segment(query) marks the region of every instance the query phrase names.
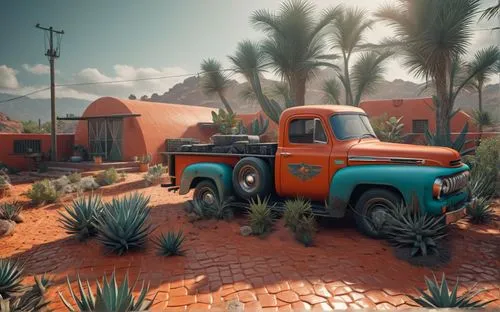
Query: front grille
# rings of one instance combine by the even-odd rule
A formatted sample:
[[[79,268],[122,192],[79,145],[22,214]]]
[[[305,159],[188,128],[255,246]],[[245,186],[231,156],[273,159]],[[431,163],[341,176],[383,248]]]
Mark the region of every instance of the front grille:
[[[469,173],[467,170],[456,175],[449,177],[447,177],[443,178],[443,187],[444,193],[449,194],[456,192],[466,187],[468,183],[469,177]]]
[[[462,163],[461,159],[456,160],[450,161],[450,166],[458,166],[462,164]]]

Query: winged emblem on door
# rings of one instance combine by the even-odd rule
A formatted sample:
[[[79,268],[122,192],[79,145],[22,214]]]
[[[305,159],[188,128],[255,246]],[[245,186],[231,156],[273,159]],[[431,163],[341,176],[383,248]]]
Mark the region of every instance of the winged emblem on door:
[[[310,180],[316,176],[320,173],[322,168],[321,166],[305,164],[306,163],[302,163],[298,164],[289,164],[288,167],[289,172],[296,177],[301,180],[304,181]]]

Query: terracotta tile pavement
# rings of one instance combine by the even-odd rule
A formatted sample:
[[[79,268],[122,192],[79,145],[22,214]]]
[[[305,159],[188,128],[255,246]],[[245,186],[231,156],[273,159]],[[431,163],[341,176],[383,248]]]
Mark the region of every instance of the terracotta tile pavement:
[[[76,274],[92,281],[115,269],[121,277],[128,272],[130,280],[148,280],[150,284],[149,298],[158,293],[152,311],[202,311],[208,309],[223,311],[229,302],[236,311],[326,311],[330,309],[363,308],[388,309],[407,307],[414,304],[405,294],[415,294],[414,287],[424,287],[424,275],[431,276],[432,269],[416,267],[395,258],[390,247],[383,241],[372,240],[362,236],[352,226],[335,223],[322,222],[314,247],[306,248],[296,242],[279,221],[274,232],[264,239],[239,236],[239,227],[246,222],[241,216],[229,222],[209,220],[189,223],[181,206],[189,197],[168,193],[158,186],[137,189],[141,176],[130,174],[126,182],[101,189],[105,201],[114,196],[137,190],[151,197],[152,221],[157,228],[153,234],[182,228],[186,237],[185,256],[166,258],[157,255],[152,245],[141,251],[132,252],[122,257],[106,254],[95,239],[82,243],[70,238],[58,225],[58,212],[63,208],[61,203],[30,209],[24,212],[25,222],[18,225],[13,236],[0,238],[0,257],[19,257],[26,261],[25,271],[27,275],[46,273],[52,276],[55,285],[49,291],[53,309],[64,310],[57,294],[59,290],[68,298],[65,281],[68,274],[76,290]],[[488,290],[482,294],[482,298],[500,298],[500,259],[497,254],[500,243],[499,222],[485,226],[473,226],[463,221],[452,227],[449,237],[452,244],[453,258],[450,263],[434,271],[439,274],[444,271],[450,279],[459,278],[467,288],[477,281],[478,287]],[[13,192],[16,199],[27,200],[20,195],[29,185],[17,185]],[[500,309],[500,299],[491,306]]]

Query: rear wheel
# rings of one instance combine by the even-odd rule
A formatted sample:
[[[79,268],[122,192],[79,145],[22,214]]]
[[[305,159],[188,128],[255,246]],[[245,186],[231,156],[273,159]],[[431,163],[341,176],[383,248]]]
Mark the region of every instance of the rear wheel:
[[[397,205],[401,203],[402,199],[399,195],[391,191],[384,189],[370,189],[362,194],[355,206],[355,217],[358,228],[362,233],[374,238],[381,238],[384,236],[390,210],[396,209]]]
[[[253,198],[257,196],[264,197],[268,195],[271,191],[272,183],[272,176],[269,167],[265,161],[259,158],[253,157],[248,157],[240,160],[234,168],[232,179],[234,191],[240,198],[247,199]]]
[[[218,190],[216,186],[211,180],[205,180],[200,182],[196,185],[193,197],[194,201],[203,206],[203,208],[211,208],[215,206],[219,201]]]

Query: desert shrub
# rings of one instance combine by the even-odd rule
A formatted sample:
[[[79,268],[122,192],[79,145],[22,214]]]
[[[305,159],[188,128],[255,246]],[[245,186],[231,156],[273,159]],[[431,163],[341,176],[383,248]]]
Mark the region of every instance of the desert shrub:
[[[57,191],[62,191],[67,185],[71,184],[71,182],[67,176],[61,176],[60,178],[52,180],[51,183],[53,184]]]
[[[289,227],[294,233],[303,216],[312,214],[312,209],[310,201],[300,198],[295,199],[287,200],[284,203],[285,210],[283,216],[285,222],[285,226]]]
[[[152,230],[150,219],[150,211],[149,204],[150,198],[139,193],[136,193],[119,198],[113,198],[111,202],[106,203],[100,218],[97,223],[98,239],[107,249],[120,255],[132,249],[138,249],[143,248],[146,244],[148,236]]]
[[[11,186],[10,182],[11,182],[9,177],[5,171],[4,170],[0,170],[0,188],[10,188]]]
[[[87,293],[83,289],[83,282],[78,275],[77,279],[77,283],[79,287],[80,297],[75,292],[72,287],[69,278],[67,280],[68,290],[72,298],[76,304],[76,309],[82,311],[116,312],[117,311],[123,312],[134,311],[146,311],[150,309],[156,297],[151,300],[145,299],[149,289],[149,283],[145,286],[144,281],[137,297],[134,296],[135,291],[135,283],[129,286],[128,273],[120,284],[117,281],[114,269],[108,282],[107,276],[103,276],[101,283],[96,280],[97,293],[93,294],[88,280],[86,281],[87,289]],[[59,292],[59,296],[68,311],[75,311],[75,307]]]
[[[487,199],[483,197],[475,198],[466,206],[467,214],[469,219],[472,223],[481,224],[487,223],[491,221],[494,217],[494,212],[491,206],[491,202]]]
[[[304,244],[304,246],[308,247],[312,245],[314,240],[315,235],[317,230],[317,226],[315,217],[311,214],[306,214],[301,217],[297,223],[294,231],[295,237],[298,241]]]
[[[249,202],[248,215],[249,221],[249,225],[252,229],[252,233],[256,235],[263,235],[269,233],[272,229],[274,220],[273,219],[272,211],[268,204],[269,202],[269,198],[265,198],[263,201],[258,195],[256,200],[252,199]]]
[[[65,213],[59,212],[61,217],[59,221],[67,233],[76,237],[82,241],[97,234],[96,224],[98,219],[102,212],[103,204],[100,195],[89,194],[87,198],[81,196],[73,200],[71,206],[64,205]]]
[[[161,235],[154,240],[155,245],[157,246],[159,255],[166,256],[170,256],[181,255],[183,254],[182,245],[184,241],[184,236],[181,230],[176,233],[172,232],[168,232],[166,235],[162,233]]]
[[[162,165],[158,164],[149,168],[147,174],[144,175],[144,179],[146,182],[146,184],[151,185],[160,183],[162,175],[166,172],[166,168]]]
[[[39,181],[34,183],[31,188],[24,194],[36,205],[47,203],[53,203],[58,199],[60,195],[57,191],[54,185],[47,179],[43,179],[45,180]]]
[[[418,206],[418,202],[414,199],[413,204],[409,205],[400,204],[394,209],[388,211],[388,216],[385,230],[388,241],[399,251],[403,258],[415,264],[419,264],[419,260],[410,261],[409,258],[430,257],[428,265],[433,265],[434,257],[437,262],[446,260],[441,257],[442,247],[438,244],[442,238],[446,236],[446,226],[443,221],[444,215],[438,218],[421,212]],[[422,261],[421,265],[426,265],[426,261]]]
[[[101,186],[105,186],[113,184],[117,182],[119,177],[118,178],[118,173],[115,168],[111,168],[101,172],[96,176],[95,181]]]
[[[490,138],[481,141],[480,145],[477,147],[475,156],[467,156],[467,163],[471,168],[470,185],[471,191],[473,196],[478,198],[481,197],[489,198],[495,193],[497,177],[500,167],[500,138]]]
[[[94,190],[98,188],[99,188],[99,184],[95,181],[94,177],[90,176],[86,177],[83,177],[78,184],[78,186],[79,190],[86,191]]]
[[[0,219],[15,221],[16,221],[23,208],[22,204],[20,202],[14,201],[10,201],[12,202],[6,202],[2,204],[0,204]]]
[[[70,183],[76,183],[80,182],[82,178],[81,174],[77,172],[74,172],[69,175],[68,176],[67,178],[69,179]]]
[[[474,290],[475,285],[466,291],[461,295],[458,295],[459,284],[458,279],[451,292],[448,286],[444,272],[440,284],[433,273],[433,281],[425,277],[425,281],[428,289],[428,293],[421,289],[418,290],[422,297],[417,298],[410,295],[409,297],[420,306],[426,308],[463,308],[474,309],[481,308],[492,302],[498,300],[496,299],[481,302],[476,297],[485,290]]]

